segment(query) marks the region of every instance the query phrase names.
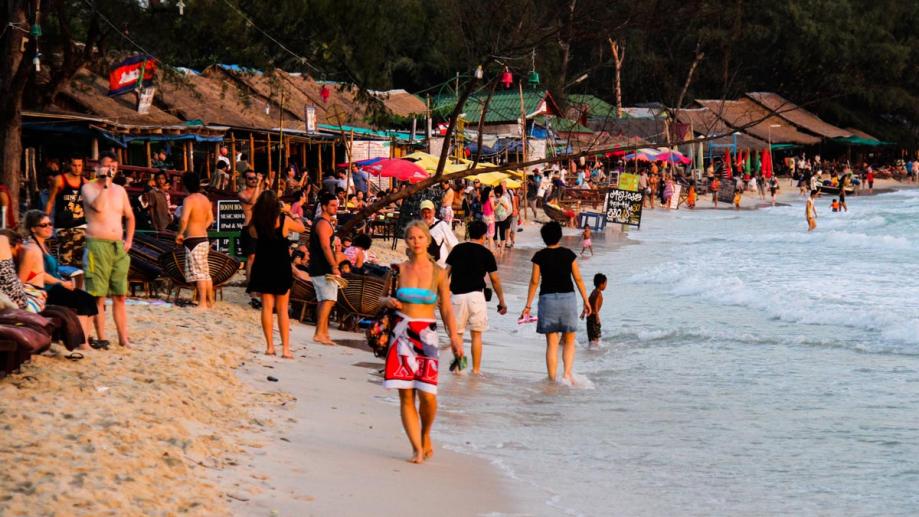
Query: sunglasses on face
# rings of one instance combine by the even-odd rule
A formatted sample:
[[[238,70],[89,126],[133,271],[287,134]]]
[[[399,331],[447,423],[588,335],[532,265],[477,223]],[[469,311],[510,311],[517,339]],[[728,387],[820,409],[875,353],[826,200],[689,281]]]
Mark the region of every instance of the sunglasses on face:
[[[51,225],[53,224],[49,222],[46,222],[42,223],[35,225],[35,227],[40,228],[45,228],[53,226]]]
[[[246,179],[248,181],[252,181],[257,180],[257,177],[247,176]]]

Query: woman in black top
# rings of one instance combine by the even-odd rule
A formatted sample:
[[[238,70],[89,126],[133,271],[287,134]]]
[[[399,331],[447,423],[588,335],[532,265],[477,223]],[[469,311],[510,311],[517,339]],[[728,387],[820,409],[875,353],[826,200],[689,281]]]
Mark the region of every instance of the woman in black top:
[[[590,315],[591,309],[576,259],[577,255],[572,251],[559,245],[562,235],[561,225],[555,221],[545,224],[541,229],[541,235],[547,247],[537,252],[532,259],[533,264],[526,305],[521,314],[521,319],[529,317],[532,302],[536,293],[536,288],[540,287],[537,321],[537,333],[545,334],[547,343],[546,358],[547,371],[550,381],[556,381],[558,355],[558,346],[561,334],[563,341],[564,379],[570,382],[575,352],[575,337],[578,324],[576,309],[576,296],[574,290],[575,284],[583,302],[581,318]]]
[[[247,292],[260,294],[262,303],[261,316],[263,330],[267,345],[266,355],[275,355],[273,340],[273,312],[277,311],[282,348],[282,358],[293,359],[289,344],[289,327],[288,306],[289,294],[293,281],[290,261],[289,243],[287,236],[289,232],[302,232],[306,229],[299,220],[292,217],[286,210],[282,213],[281,204],[274,192],[269,189],[260,194],[253,208],[251,225],[248,230],[257,243]]]

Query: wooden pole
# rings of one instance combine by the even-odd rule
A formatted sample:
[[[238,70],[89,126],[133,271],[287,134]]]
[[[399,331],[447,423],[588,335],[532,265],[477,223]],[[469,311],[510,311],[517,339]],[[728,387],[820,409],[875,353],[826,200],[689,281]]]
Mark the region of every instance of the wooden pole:
[[[519,100],[522,125],[521,142],[522,140],[522,161],[527,162],[527,138],[526,129],[527,131],[526,114],[522,89],[522,80],[519,81]],[[523,200],[525,203],[526,197],[527,182],[526,177],[526,169],[523,172],[523,180],[522,184]],[[524,204],[523,219],[527,220],[525,206]],[[519,202],[518,204],[518,210],[519,208]]]
[[[249,132],[249,152],[248,161],[250,169],[255,170],[255,142],[253,133]]]
[[[332,142],[332,164],[333,172],[335,166],[337,162],[336,157],[336,147],[334,139]]]
[[[147,141],[145,142],[146,160],[146,164],[147,168],[152,167],[152,164],[151,142]]]
[[[323,150],[323,146],[321,143],[318,147],[318,161],[317,176],[317,180],[318,184],[322,185],[323,165],[322,160]],[[333,161],[334,163],[334,142],[333,140],[332,151]]]
[[[188,164],[189,160],[188,153],[188,142],[186,141],[187,142],[183,142],[183,171],[187,171],[188,169]]]
[[[307,145],[305,142],[301,144],[300,154],[301,158],[301,169],[305,171],[305,170],[307,166],[306,157],[307,149]]]
[[[348,169],[346,179],[346,186],[345,188],[346,196],[351,186],[352,176],[352,153],[354,137],[354,131],[353,128],[350,132],[349,144],[347,148],[348,164]]]
[[[270,130],[267,134],[267,153],[266,151],[267,159],[267,165],[266,178],[270,177],[272,169],[271,145],[271,137]]]
[[[232,176],[235,181],[235,177],[237,170],[237,159],[236,161],[237,152],[235,134],[231,133],[231,140],[230,149],[231,157],[230,155],[231,170]]]

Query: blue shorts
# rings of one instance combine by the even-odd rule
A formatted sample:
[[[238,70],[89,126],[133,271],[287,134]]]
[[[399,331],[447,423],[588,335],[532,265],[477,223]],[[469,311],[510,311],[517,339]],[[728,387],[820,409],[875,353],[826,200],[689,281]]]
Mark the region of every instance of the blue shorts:
[[[578,326],[577,307],[577,299],[574,292],[566,293],[553,293],[540,295],[538,301],[537,332],[541,334],[560,332],[576,332]]]
[[[338,284],[326,279],[324,274],[320,276],[312,276],[311,280],[315,290],[316,296],[318,302],[329,301],[336,301],[338,294]]]

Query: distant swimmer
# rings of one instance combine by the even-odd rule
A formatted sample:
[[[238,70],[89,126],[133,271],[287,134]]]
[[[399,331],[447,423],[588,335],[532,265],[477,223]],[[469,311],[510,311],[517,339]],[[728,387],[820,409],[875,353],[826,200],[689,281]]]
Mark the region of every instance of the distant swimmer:
[[[816,222],[817,214],[815,206],[815,199],[817,195],[818,191],[816,190],[811,190],[810,195],[806,202],[806,218],[808,225],[808,232],[813,231],[816,227]]]

